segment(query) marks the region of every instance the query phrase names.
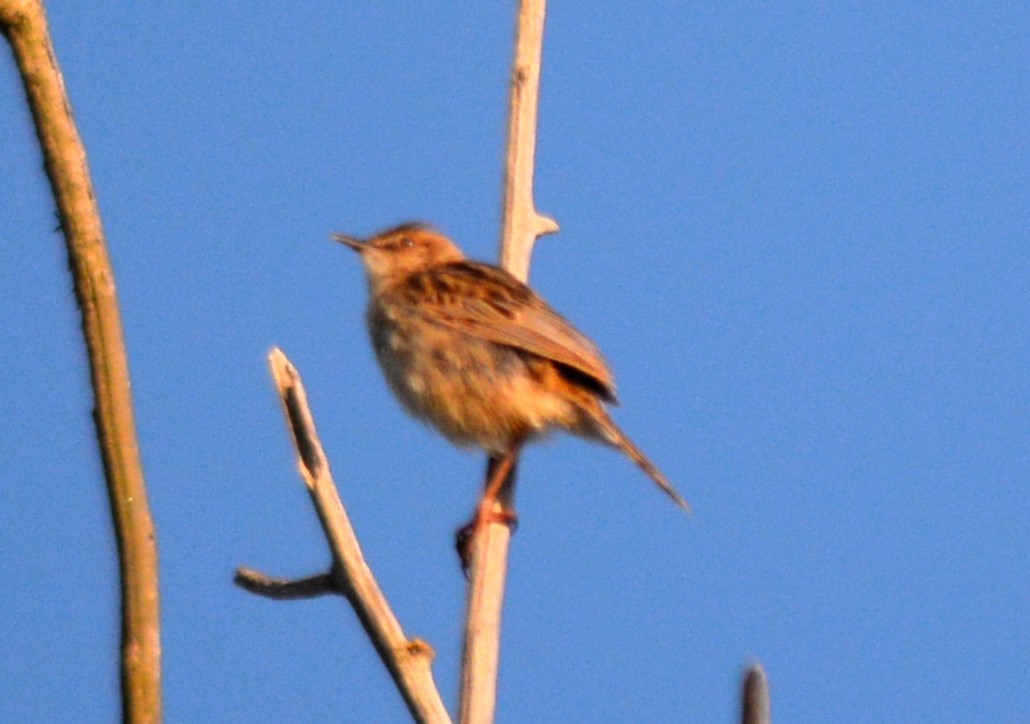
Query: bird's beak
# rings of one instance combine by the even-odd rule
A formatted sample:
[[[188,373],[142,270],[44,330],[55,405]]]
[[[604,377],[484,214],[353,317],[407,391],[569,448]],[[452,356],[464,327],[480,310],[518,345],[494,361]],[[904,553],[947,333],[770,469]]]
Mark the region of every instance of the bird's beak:
[[[331,239],[341,243],[356,251],[361,252],[367,248],[368,242],[358,238],[341,233],[335,232],[331,234]]]

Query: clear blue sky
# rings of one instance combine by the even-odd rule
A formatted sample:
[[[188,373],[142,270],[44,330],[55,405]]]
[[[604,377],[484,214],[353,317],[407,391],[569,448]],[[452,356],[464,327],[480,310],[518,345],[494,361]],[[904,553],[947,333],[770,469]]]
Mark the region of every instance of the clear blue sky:
[[[601,345],[617,375],[622,403],[615,417],[690,498],[696,513],[686,518],[615,452],[563,436],[528,450],[523,463],[504,626],[500,722],[732,722],[741,667],[757,657],[767,667],[778,722],[1030,722],[1030,325],[1030,11],[1024,2],[806,4],[552,3],[545,34],[536,200],[563,228],[538,244],[531,279],[539,291]],[[363,234],[405,219],[427,219],[453,235],[473,257],[495,259],[512,22],[510,2],[438,4],[242,3],[50,3],[50,21],[103,213],[125,323],[142,452],[160,544],[166,717],[169,722],[405,721],[405,710],[348,607],[338,599],[278,604],[240,592],[229,581],[239,563],[287,576],[318,572],[329,559],[293,462],[263,356],[279,344],[300,368],[337,477],[370,561],[407,630],[436,647],[435,675],[453,704],[464,586],[450,543],[475,502],[482,456],[457,450],[403,414],[382,383],[364,334],[365,283],[356,258],[326,239],[333,228]],[[0,721],[111,721],[117,714],[116,574],[108,513],[92,433],[85,363],[62,243],[19,84],[6,51],[0,78],[2,414],[0,536]]]

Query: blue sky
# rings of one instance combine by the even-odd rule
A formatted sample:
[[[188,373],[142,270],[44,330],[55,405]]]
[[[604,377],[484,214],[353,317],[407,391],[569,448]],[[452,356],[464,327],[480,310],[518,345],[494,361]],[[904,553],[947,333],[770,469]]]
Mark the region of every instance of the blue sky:
[[[622,403],[614,417],[690,499],[696,512],[686,518],[617,453],[563,435],[528,450],[522,464],[505,620],[498,721],[733,721],[741,667],[757,657],[768,669],[775,719],[786,722],[1027,721],[1030,665],[1030,187],[1028,177],[1030,14],[1025,3],[718,4],[552,2],[546,28],[537,160],[536,201],[563,229],[536,246],[532,284],[601,346],[616,373]],[[239,563],[287,576],[317,572],[329,561],[315,517],[297,476],[263,356],[279,344],[301,370],[324,443],[367,556],[406,629],[436,647],[435,674],[448,702],[455,701],[463,589],[450,538],[472,509],[483,462],[406,417],[381,382],[364,334],[365,283],[357,260],[326,239],[330,229],[365,234],[408,218],[435,222],[476,258],[495,259],[512,22],[510,3],[206,4],[50,3],[51,28],[93,173],[122,303],[141,445],[160,547],[166,719],[171,722],[405,721],[405,710],[349,609],[338,599],[278,604],[241,593],[229,581]],[[99,721],[118,712],[116,573],[78,322],[48,188],[11,62],[0,73],[0,194],[2,377],[0,612],[0,721]]]

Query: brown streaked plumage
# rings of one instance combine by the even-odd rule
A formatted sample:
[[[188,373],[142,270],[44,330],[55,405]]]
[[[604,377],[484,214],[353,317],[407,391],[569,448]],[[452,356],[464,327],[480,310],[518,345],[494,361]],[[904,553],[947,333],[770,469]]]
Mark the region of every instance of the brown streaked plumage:
[[[527,286],[499,267],[468,260],[452,241],[428,225],[411,223],[394,227],[365,240],[337,233],[332,237],[360,253],[366,271],[370,294],[367,321],[376,357],[393,392],[413,415],[427,421],[454,443],[481,447],[492,456],[492,478],[480,510],[491,503],[522,444],[557,428],[613,446],[632,458],[680,507],[689,507],[663,475],[612,421],[603,404],[616,402],[613,376],[596,346]]]

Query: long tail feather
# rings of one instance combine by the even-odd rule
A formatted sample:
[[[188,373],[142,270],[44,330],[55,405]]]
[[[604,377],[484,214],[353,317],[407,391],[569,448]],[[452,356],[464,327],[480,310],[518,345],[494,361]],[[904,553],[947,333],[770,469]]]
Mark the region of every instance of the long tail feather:
[[[594,419],[600,430],[602,439],[622,451],[629,457],[680,507],[689,512],[690,506],[684,497],[678,492],[661,472],[647,457],[617,426],[605,413],[598,419]]]

